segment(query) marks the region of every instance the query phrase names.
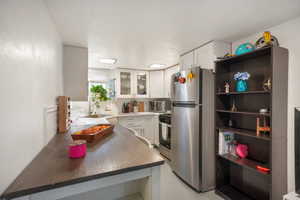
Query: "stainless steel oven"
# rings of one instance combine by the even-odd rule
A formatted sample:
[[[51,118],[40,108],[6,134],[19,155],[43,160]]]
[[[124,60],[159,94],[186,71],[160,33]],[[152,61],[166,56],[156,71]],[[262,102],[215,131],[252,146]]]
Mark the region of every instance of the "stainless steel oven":
[[[171,158],[170,152],[171,150],[171,114],[163,114],[159,115],[159,149],[160,153],[168,159],[170,160]]]

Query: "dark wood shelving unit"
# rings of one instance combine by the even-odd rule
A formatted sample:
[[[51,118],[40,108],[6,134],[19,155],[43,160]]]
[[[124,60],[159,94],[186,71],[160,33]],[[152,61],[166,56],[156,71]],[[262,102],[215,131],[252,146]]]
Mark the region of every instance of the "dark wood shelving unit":
[[[227,160],[243,167],[245,167],[251,170],[253,170],[258,173],[260,173],[264,175],[269,175],[269,173],[258,170],[257,170],[256,166],[258,165],[263,167],[267,167],[265,164],[251,160],[245,158],[245,159],[238,158],[230,154],[227,154],[223,155],[217,155]]]
[[[249,115],[260,116],[270,116],[270,113],[260,114],[262,113],[256,112],[241,111],[237,111],[223,110],[218,110],[220,109],[216,110],[216,112],[228,113],[235,114]]]
[[[269,141],[271,140],[271,137],[265,134],[262,134],[259,136],[256,135],[256,131],[243,129],[234,128],[226,127],[218,127],[216,128],[223,132],[231,132],[235,134],[238,134],[243,136],[252,137],[258,139]]]
[[[216,91],[215,106],[216,118],[215,122],[216,138],[216,193],[226,199],[241,200],[255,199],[258,200],[281,200],[283,195],[287,192],[287,123],[288,59],[288,50],[280,47],[266,47],[252,52],[226,59],[216,61]],[[248,147],[248,156],[242,159],[234,156],[228,153],[219,154],[223,152],[224,145],[220,152],[219,149],[219,140],[224,132],[229,132],[233,134],[234,140],[241,144],[246,144]],[[247,80],[248,86],[248,91],[244,92],[236,92],[233,77],[236,72],[247,72],[252,76]],[[256,130],[256,125],[257,119],[263,120],[272,128],[270,132],[257,135]],[[267,79],[271,80],[272,86],[270,91],[263,90],[263,84]],[[271,172],[264,172],[257,169],[258,166],[269,168]],[[269,113],[264,114],[258,113],[261,108],[270,109]],[[226,94],[224,88],[226,81],[230,86],[230,92]],[[231,111],[233,104],[237,109],[237,111]]]
[[[222,92],[217,92],[216,95],[236,95],[251,94],[270,94],[270,91],[260,90],[256,90],[258,91],[254,91],[238,92],[228,92],[230,93]]]
[[[253,200],[252,198],[237,190],[237,189],[230,185],[225,185],[216,190],[216,194],[217,194],[222,197],[226,200],[236,199],[237,200]]]

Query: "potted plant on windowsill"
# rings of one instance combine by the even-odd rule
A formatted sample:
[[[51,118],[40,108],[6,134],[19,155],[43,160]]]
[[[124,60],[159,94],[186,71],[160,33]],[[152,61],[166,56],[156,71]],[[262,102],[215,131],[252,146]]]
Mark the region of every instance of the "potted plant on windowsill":
[[[100,85],[94,85],[90,88],[91,96],[91,102],[92,104],[91,109],[91,113],[90,117],[99,117],[97,113],[97,111],[100,107],[102,102],[110,100],[107,95],[107,90]]]

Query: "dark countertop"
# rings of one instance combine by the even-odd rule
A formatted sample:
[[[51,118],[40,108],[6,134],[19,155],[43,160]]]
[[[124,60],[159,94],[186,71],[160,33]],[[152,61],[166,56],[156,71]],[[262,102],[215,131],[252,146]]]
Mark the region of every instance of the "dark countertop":
[[[77,128],[73,128],[66,134],[58,134],[50,141],[27,167],[23,171],[7,189],[2,195],[1,198],[6,199],[10,199],[64,186],[87,181],[94,179],[110,176],[145,168],[161,165],[164,163],[164,159],[156,152],[151,149],[141,141],[129,130],[117,124],[114,129],[114,133],[95,145],[88,147],[88,151],[86,157],[82,159],[72,159],[68,158],[68,144],[72,139],[69,133],[83,129],[88,127],[86,126],[82,126]]]

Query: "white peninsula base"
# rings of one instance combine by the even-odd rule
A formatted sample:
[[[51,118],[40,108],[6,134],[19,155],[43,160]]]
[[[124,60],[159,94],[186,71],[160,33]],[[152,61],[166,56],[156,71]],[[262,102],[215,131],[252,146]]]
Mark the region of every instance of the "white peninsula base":
[[[39,193],[35,193],[27,196],[16,198],[13,200],[57,200],[68,197],[107,187],[132,181],[137,180],[141,180],[140,193],[143,199],[144,200],[160,200],[160,166],[154,166],[156,167],[147,168],[143,169],[106,177],[97,179],[68,186],[61,187],[54,189],[44,191]],[[125,197],[126,200],[132,197]],[[136,197],[137,200],[140,198]],[[98,198],[101,199],[101,197]]]

